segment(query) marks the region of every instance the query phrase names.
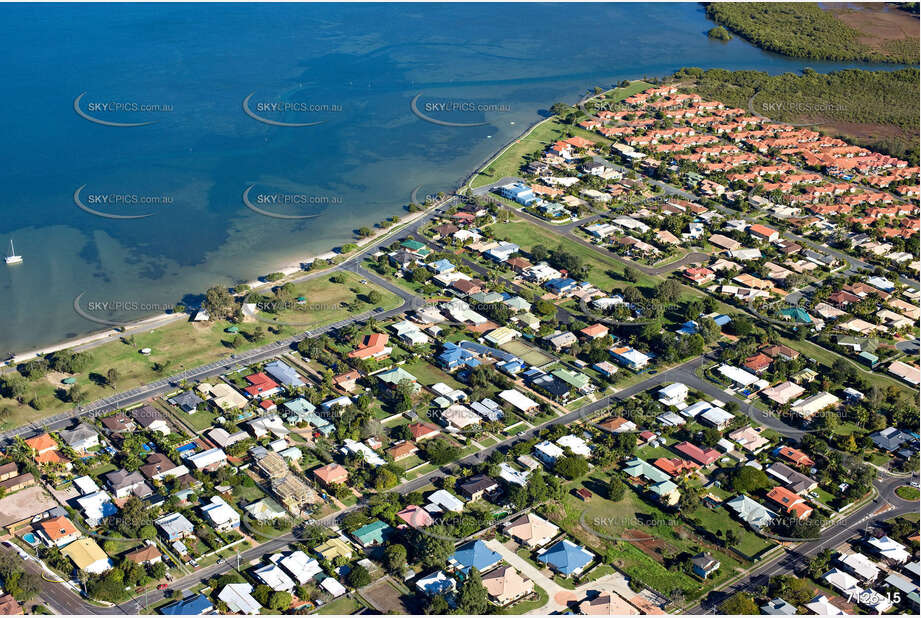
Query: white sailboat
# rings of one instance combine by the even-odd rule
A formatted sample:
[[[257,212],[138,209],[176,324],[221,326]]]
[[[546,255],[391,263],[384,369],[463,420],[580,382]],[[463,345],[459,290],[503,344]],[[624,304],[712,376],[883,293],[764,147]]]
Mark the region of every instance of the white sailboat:
[[[22,256],[16,255],[15,252],[12,239],[11,238],[10,245],[10,250],[9,254],[5,258],[6,264],[17,264],[23,262]]]

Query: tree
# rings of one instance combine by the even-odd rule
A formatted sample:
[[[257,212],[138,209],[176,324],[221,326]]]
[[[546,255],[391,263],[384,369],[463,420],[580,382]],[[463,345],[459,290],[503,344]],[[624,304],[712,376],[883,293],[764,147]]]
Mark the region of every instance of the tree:
[[[720,613],[726,615],[760,615],[760,611],[758,606],[751,597],[740,592],[738,592],[720,605]]]
[[[345,283],[345,278],[344,274],[340,273],[336,273],[329,278],[332,283],[341,284]]]
[[[416,531],[414,547],[417,557],[424,567],[428,569],[441,568],[446,564],[448,559],[455,549],[445,525],[437,524],[427,528],[424,532]]]
[[[293,601],[292,593],[281,591],[274,591],[269,595],[268,602],[266,606],[270,609],[279,611],[287,609]]]
[[[368,299],[371,304],[379,304],[383,298],[381,293],[376,290],[371,290],[368,294]]]
[[[740,466],[733,471],[730,482],[732,488],[736,491],[750,494],[762,489],[764,489],[773,485],[767,475],[763,471],[750,466]]]
[[[107,372],[106,377],[106,383],[110,386],[114,388],[116,387],[116,383],[119,378],[119,374],[118,370],[114,368],[110,368]]]
[[[608,486],[608,499],[614,502],[620,501],[624,496],[626,491],[626,487],[622,480],[617,476],[612,476]]]
[[[659,284],[656,289],[656,298],[663,304],[671,304],[677,301],[680,295],[681,287],[679,283],[672,279],[667,279]]]
[[[215,286],[207,290],[203,306],[211,320],[231,317],[234,313],[236,308],[234,299],[225,287]]]
[[[370,575],[366,568],[360,564],[356,564],[348,574],[347,577],[347,582],[352,588],[359,589],[370,584],[372,580]]]
[[[484,615],[489,607],[488,598],[488,594],[482,583],[481,576],[476,568],[471,568],[458,593],[457,601],[460,612],[466,615]]]
[[[402,573],[407,561],[407,550],[402,544],[392,544],[387,547],[385,551],[385,563],[388,569],[394,573]]]
[[[729,41],[732,37],[730,33],[722,26],[716,26],[708,31],[708,37],[711,39],[723,41]]]
[[[584,457],[573,455],[569,455],[559,458],[554,465],[554,472],[570,480],[584,476],[588,471],[588,464]]]

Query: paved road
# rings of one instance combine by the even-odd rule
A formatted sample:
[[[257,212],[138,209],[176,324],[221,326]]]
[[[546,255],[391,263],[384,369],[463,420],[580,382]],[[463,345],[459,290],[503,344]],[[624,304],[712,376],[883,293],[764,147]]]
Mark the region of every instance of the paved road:
[[[772,576],[794,573],[805,566],[810,559],[826,548],[833,548],[853,537],[858,535],[874,524],[904,514],[917,512],[917,505],[903,500],[895,495],[895,488],[906,483],[905,479],[883,474],[874,484],[880,496],[828,527],[818,540],[802,543],[757,566],[743,579],[721,590],[712,592],[699,604],[687,610],[687,614],[702,614],[717,613],[719,604],[737,592],[753,593],[759,588],[766,585]],[[892,507],[880,513],[887,505]]]

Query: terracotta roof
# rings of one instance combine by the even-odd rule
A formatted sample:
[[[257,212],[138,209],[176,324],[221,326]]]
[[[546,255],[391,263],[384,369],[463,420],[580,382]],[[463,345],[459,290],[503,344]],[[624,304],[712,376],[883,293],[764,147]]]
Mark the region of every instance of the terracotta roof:
[[[78,532],[73,523],[67,517],[61,516],[48,520],[42,521],[39,525],[45,535],[52,541],[56,541],[60,539],[74,534]]]
[[[162,555],[155,545],[145,545],[144,547],[129,553],[125,554],[125,557],[135,563],[140,564],[154,560],[162,556]]]
[[[408,427],[415,441],[423,438],[432,436],[435,434],[440,433],[440,429],[436,426],[428,423],[410,423]]]
[[[5,594],[0,597],[0,615],[21,615],[24,613],[21,606],[11,594]]]
[[[395,460],[412,455],[418,451],[418,447],[411,441],[406,441],[388,449],[387,452]]]
[[[57,443],[47,432],[25,440],[25,443],[34,450],[40,453],[45,450],[52,449],[56,450],[59,447]]]
[[[342,483],[348,480],[348,472],[346,468],[336,463],[332,463],[314,470],[313,472],[315,476],[327,485]]]

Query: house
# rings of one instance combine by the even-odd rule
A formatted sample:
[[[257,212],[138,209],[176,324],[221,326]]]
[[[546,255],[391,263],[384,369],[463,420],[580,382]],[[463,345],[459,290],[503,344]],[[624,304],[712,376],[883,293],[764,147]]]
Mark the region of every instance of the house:
[[[520,574],[512,566],[501,566],[482,575],[482,583],[491,599],[496,603],[503,606],[528,595],[534,591],[534,583]]]
[[[164,537],[168,541],[173,541],[191,536],[194,532],[194,525],[180,513],[172,513],[159,518],[153,522],[160,530]]]
[[[212,496],[209,504],[201,508],[203,514],[211,523],[215,529],[220,532],[231,530],[239,527],[240,523],[240,514],[219,496]]]
[[[198,406],[205,401],[192,390],[187,391],[184,391],[172,397],[167,399],[167,402],[179,408],[189,414],[195,413],[198,409]]]
[[[103,426],[112,434],[119,434],[131,431],[133,431],[135,427],[135,423],[124,412],[119,412],[112,415],[99,419]]]
[[[416,454],[420,449],[411,441],[403,441],[387,449],[387,454],[391,456],[394,462],[397,462],[412,456]]]
[[[734,366],[726,364],[722,364],[717,368],[717,372],[735,384],[743,388],[749,387],[760,381],[757,376],[749,372]]]
[[[798,397],[805,392],[804,388],[790,381],[786,381],[776,385],[762,390],[761,394],[778,405],[784,405]]]
[[[352,535],[359,544],[365,548],[375,545],[382,545],[394,532],[393,528],[379,519],[376,519],[352,532]]]
[[[270,498],[264,498],[260,500],[244,507],[243,510],[253,519],[258,522],[263,523],[280,519],[286,516],[286,511],[279,505]]]
[[[710,552],[702,552],[692,557],[691,561],[693,574],[705,579],[720,569],[720,562],[714,558]]]
[[[106,554],[95,541],[89,538],[80,538],[70,543],[61,550],[61,553],[72,561],[78,569],[86,573],[99,574],[104,572],[112,568],[112,562]]]
[[[150,404],[143,404],[143,405],[130,411],[131,417],[140,428],[152,431],[156,431],[168,436],[171,431],[166,421],[160,412]]]
[[[764,615],[797,615],[797,607],[778,597],[773,599],[766,604],[759,607]]]
[[[266,364],[263,368],[264,373],[271,377],[275,381],[280,384],[287,386],[296,387],[304,385],[305,381],[300,376],[295,369],[280,360],[276,360]]]
[[[38,463],[40,457],[46,455],[56,452],[59,448],[58,443],[46,432],[24,440],[26,445],[30,447],[34,452],[36,456],[36,460]]]
[[[321,581],[320,585],[332,598],[336,598],[345,594],[346,594],[347,590],[344,586],[335,579],[331,577],[327,577]]]
[[[254,577],[273,590],[277,592],[290,592],[295,588],[295,583],[279,565],[270,562],[270,564],[262,566],[252,571]]]
[[[439,596],[446,595],[454,591],[456,587],[456,581],[447,575],[442,571],[437,571],[426,576],[419,578],[416,582],[416,588],[421,592],[429,596]]]
[[[751,236],[757,239],[767,242],[773,242],[779,239],[780,235],[778,231],[760,224],[753,224],[748,227],[748,231]]]
[[[810,467],[814,465],[814,461],[807,455],[798,449],[788,446],[781,446],[776,452],[781,456],[797,465],[802,466]]]
[[[886,535],[879,538],[871,537],[866,541],[866,545],[877,555],[881,558],[899,564],[905,563],[911,558],[911,554],[906,550],[905,546],[895,541]]]
[[[708,466],[718,460],[720,456],[719,452],[712,448],[703,449],[689,442],[685,441],[671,447],[672,449],[685,456],[702,466]]]
[[[533,549],[543,547],[559,534],[560,528],[532,512],[528,512],[513,520],[505,525],[504,532],[519,543]]]
[[[153,541],[151,541],[138,549],[125,554],[124,557],[128,560],[139,565],[152,565],[162,562],[162,554]]]
[[[886,428],[870,435],[870,438],[877,447],[888,452],[893,452],[898,450],[902,444],[912,441],[912,436],[905,432],[899,430],[893,427]]]
[[[770,524],[777,516],[777,514],[744,494],[742,494],[725,502],[725,506],[733,511],[740,519],[753,528],[759,529],[764,528],[769,528]]]
[[[751,426],[747,426],[729,433],[728,437],[737,443],[744,449],[752,453],[756,453],[770,443],[768,439],[764,437],[760,431]]]
[[[318,480],[322,484],[327,487],[346,483],[348,479],[348,470],[340,464],[334,462],[313,470],[313,474]]]
[[[146,483],[144,476],[139,472],[135,471],[130,473],[125,470],[117,470],[103,475],[107,483],[116,498],[125,498],[133,494],[139,497],[144,497],[154,492]]]
[[[837,558],[837,562],[841,564],[843,568],[860,580],[865,585],[872,583],[877,579],[880,573],[880,568],[872,561],[861,553],[842,553]]]
[[[575,335],[569,331],[565,331],[545,338],[546,341],[558,352],[564,349],[567,349],[579,341]]]
[[[209,403],[222,412],[227,412],[244,408],[248,405],[248,400],[234,388],[228,384],[222,382],[214,385],[213,386],[205,383],[200,384],[195,388],[210,396]]]
[[[441,353],[436,358],[437,363],[443,368],[450,372],[463,367],[472,368],[478,366],[480,362],[472,351],[450,342],[446,342]]]
[[[481,540],[475,540],[459,547],[448,559],[448,564],[457,571],[465,575],[471,568],[475,568],[481,573],[485,572],[500,562],[502,558],[501,555],[493,551],[487,547],[486,543]]]
[[[416,505],[409,505],[395,514],[412,528],[424,528],[433,525],[434,521],[429,513],[423,508]]]
[[[822,391],[806,398],[796,401],[791,404],[791,411],[797,414],[802,418],[806,420],[810,419],[818,413],[826,409],[837,405],[840,400],[838,397],[825,391]]]
[[[372,333],[365,336],[359,346],[348,354],[349,358],[366,359],[376,359],[380,360],[388,357],[392,351],[392,347],[387,346],[389,339],[389,335],[385,333]]]
[[[734,415],[723,409],[717,407],[713,407],[699,415],[698,419],[715,428],[721,430],[727,427],[735,419]]]
[[[567,539],[563,539],[544,551],[538,556],[538,560],[564,576],[578,576],[594,559],[594,555],[586,549],[571,542]]]
[[[256,461],[256,467],[266,476],[270,479],[279,479],[285,477],[289,472],[288,466],[284,459],[278,454],[274,452],[269,452]]]
[[[430,341],[429,337],[420,330],[419,326],[407,320],[396,323],[391,326],[399,339],[410,346],[419,345],[426,345]]]
[[[620,364],[634,371],[640,371],[648,365],[650,357],[630,347],[614,347],[609,350],[610,355]]]
[[[219,448],[212,448],[193,454],[185,459],[194,469],[199,470],[212,471],[224,466],[227,462],[227,457],[225,452]]]
[[[797,494],[804,494],[816,488],[818,484],[815,480],[799,472],[780,462],[775,462],[765,470],[770,475],[780,480],[789,489]]]
[[[43,541],[50,547],[63,547],[81,537],[82,534],[67,517],[60,516],[53,518],[44,520],[39,523],[36,531],[39,537]]]
[[[153,453],[147,458],[146,463],[138,469],[144,477],[149,480],[161,480],[165,478],[180,476],[188,474],[189,470],[186,466],[178,466],[171,461],[167,456],[161,453]]]
[[[640,613],[637,609],[616,593],[612,592],[604,592],[595,597],[581,602],[578,607],[580,614],[585,615],[615,616],[632,615],[636,615]]]
[[[827,596],[820,594],[804,605],[812,614],[825,616],[828,615],[847,615],[845,611],[833,604]]]
[[[497,482],[485,474],[478,474],[470,477],[461,481],[458,485],[458,491],[470,501],[476,501],[484,496],[492,496],[499,492],[499,486]]]
[[[218,427],[207,433],[209,439],[223,449],[228,447],[238,442],[248,439],[248,434],[241,430],[235,432],[231,434],[221,427]]]
[[[462,512],[464,507],[464,502],[444,489],[439,489],[428,496],[428,502],[441,510],[456,512]]]
[[[23,615],[24,613],[22,606],[19,603],[11,594],[7,593],[0,596],[0,615]]]
[[[354,554],[352,547],[340,538],[332,538],[325,541],[313,549],[314,552],[326,561],[333,562],[337,557],[341,557],[347,560],[351,560]]]
[[[548,441],[544,441],[534,445],[534,453],[537,458],[546,464],[551,465],[559,458],[565,455],[564,450],[555,444]]]
[[[771,366],[773,359],[766,355],[759,352],[753,356],[746,358],[743,363],[743,367],[754,374],[760,374],[767,370]]]
[[[11,479],[19,475],[17,463],[11,462],[0,466],[0,481],[5,481]]]
[[[807,519],[812,514],[813,510],[804,499],[791,491],[779,486],[770,490],[767,495],[768,498],[784,508],[787,513],[792,515],[801,520]]]
[[[208,597],[202,594],[198,594],[164,606],[160,607],[158,611],[163,615],[190,616],[210,614],[214,608]]]
[[[347,392],[352,392],[356,386],[357,380],[361,378],[362,374],[356,370],[353,370],[334,376],[333,381],[334,385]]]
[[[75,451],[80,452],[84,452],[99,445],[98,434],[94,429],[85,423],[81,422],[75,426],[72,430],[61,430],[59,434],[62,440]]]
[[[667,406],[677,406],[684,403],[689,393],[688,387],[681,383],[673,383],[661,388],[658,392],[659,398],[659,402]]]
[[[253,586],[248,583],[232,583],[224,586],[218,594],[217,598],[225,603],[229,611],[233,613],[249,615],[257,615],[261,613],[262,607],[252,596]]]
[[[455,404],[442,411],[441,417],[446,427],[462,430],[471,425],[479,425],[480,421],[480,417],[474,412],[465,406],[459,404]]]
[[[602,338],[608,335],[609,331],[609,328],[599,323],[595,323],[580,330],[579,333],[587,339],[592,340]]]
[[[411,434],[414,441],[418,443],[420,441],[433,438],[441,433],[439,428],[433,424],[422,422],[417,422],[406,425]]]
[[[324,573],[317,560],[309,557],[306,553],[300,550],[297,550],[278,560],[277,564],[283,568],[292,577],[296,580],[299,585],[302,585],[313,580],[315,576]]]
[[[539,408],[539,404],[515,389],[509,389],[499,393],[499,398],[510,404],[520,412],[529,415],[533,415]]]

